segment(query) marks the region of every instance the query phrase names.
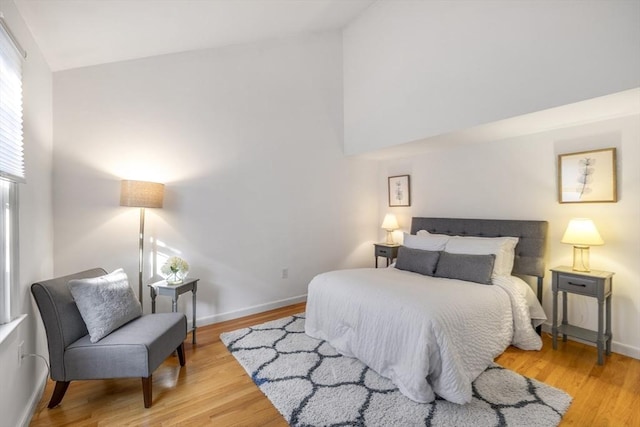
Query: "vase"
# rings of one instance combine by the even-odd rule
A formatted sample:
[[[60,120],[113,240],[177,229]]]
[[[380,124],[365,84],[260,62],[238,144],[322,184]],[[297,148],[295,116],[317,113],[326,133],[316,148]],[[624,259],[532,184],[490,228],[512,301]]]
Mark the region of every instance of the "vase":
[[[187,277],[188,271],[189,270],[184,270],[180,271],[177,271],[169,273],[165,278],[166,282],[171,285],[175,285],[183,283],[184,279]]]

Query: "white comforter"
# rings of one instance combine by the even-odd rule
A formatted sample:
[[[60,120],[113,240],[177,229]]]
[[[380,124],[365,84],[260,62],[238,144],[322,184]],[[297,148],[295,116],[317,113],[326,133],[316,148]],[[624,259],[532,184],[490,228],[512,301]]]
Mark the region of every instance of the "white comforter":
[[[528,306],[515,278],[500,278],[491,286],[450,279],[435,278],[392,268],[382,269],[361,269],[334,271],[318,275],[309,284],[305,330],[308,335],[327,341],[343,355],[357,358],[383,376],[392,380],[403,394],[416,402],[432,402],[435,397],[434,393],[449,401],[460,404],[468,403],[472,396],[471,384],[510,343],[527,350],[539,350],[543,344],[531,326]]]

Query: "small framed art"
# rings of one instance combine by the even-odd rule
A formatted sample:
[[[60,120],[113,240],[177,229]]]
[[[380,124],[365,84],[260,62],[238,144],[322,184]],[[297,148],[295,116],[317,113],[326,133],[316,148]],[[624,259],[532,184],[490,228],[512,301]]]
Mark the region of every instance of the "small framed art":
[[[558,155],[558,195],[560,203],[582,203],[617,202],[616,165],[616,148],[610,148],[604,149],[564,154]]]
[[[410,206],[410,175],[401,175],[399,176],[393,176],[388,178],[388,193],[389,207],[395,207]]]

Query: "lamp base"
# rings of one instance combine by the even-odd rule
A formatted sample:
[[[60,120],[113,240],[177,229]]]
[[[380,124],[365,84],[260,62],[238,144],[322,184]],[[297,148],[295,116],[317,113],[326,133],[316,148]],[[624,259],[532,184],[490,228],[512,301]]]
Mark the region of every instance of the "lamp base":
[[[588,246],[573,246],[573,270],[581,272],[590,272],[590,252]]]
[[[391,230],[387,230],[387,236],[386,241],[385,243],[389,245],[394,245],[395,243],[393,239],[393,231]]]

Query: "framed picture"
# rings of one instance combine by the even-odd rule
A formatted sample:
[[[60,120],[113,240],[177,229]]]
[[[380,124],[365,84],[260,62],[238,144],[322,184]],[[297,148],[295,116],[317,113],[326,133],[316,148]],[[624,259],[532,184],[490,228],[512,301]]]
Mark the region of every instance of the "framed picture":
[[[582,203],[617,202],[616,167],[616,148],[611,148],[558,155],[558,195],[560,203]]]
[[[388,189],[389,207],[410,206],[410,175],[402,175],[400,176],[393,176],[388,178]]]

